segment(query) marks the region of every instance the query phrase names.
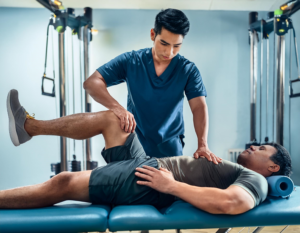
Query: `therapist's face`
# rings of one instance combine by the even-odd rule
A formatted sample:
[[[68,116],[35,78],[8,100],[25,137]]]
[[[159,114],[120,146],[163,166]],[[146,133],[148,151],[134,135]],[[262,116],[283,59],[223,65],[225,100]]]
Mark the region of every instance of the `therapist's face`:
[[[238,156],[237,163],[247,168],[257,172],[261,174],[266,177],[270,175],[274,172],[276,172],[281,168],[276,164],[269,158],[277,152],[277,150],[275,147],[268,145],[262,145],[260,146],[251,146],[246,150],[244,151]]]
[[[150,33],[151,37],[151,40],[155,42],[154,43],[153,50],[154,48],[155,58],[157,59],[161,62],[168,62],[178,54],[180,50],[183,40],[183,36],[179,34],[175,34],[169,31],[162,27],[161,34],[155,34],[154,29],[151,29]]]

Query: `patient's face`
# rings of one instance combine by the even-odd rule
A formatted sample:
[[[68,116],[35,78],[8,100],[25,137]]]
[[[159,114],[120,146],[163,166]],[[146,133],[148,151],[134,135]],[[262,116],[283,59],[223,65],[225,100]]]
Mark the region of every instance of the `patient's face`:
[[[278,151],[275,147],[268,145],[262,145],[260,146],[252,146],[248,149],[244,151],[238,156],[237,163],[245,167],[255,171],[261,174],[266,171],[271,164],[274,162],[270,160],[270,157]]]

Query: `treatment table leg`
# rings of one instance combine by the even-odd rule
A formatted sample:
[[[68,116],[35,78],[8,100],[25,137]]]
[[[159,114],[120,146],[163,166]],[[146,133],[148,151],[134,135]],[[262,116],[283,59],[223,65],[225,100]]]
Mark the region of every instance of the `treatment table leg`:
[[[264,227],[257,227],[253,232],[253,233],[257,233],[261,232]]]
[[[280,233],[283,233],[289,226],[288,224]]]
[[[218,229],[219,230],[215,233],[229,233],[231,230],[231,228],[222,228]]]

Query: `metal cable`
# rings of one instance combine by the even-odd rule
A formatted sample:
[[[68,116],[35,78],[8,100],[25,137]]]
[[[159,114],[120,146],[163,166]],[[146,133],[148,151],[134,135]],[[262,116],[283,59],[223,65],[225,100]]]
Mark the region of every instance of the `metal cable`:
[[[44,77],[46,74],[46,69],[47,63],[47,59],[48,45],[48,39],[49,31],[50,21],[47,27],[47,31],[46,42],[46,50],[45,57],[44,72]]]
[[[270,53],[269,48],[270,44],[269,43],[269,36],[267,39],[267,75],[266,79],[267,77],[266,84],[266,136],[267,138],[269,134],[268,129],[268,103],[269,87],[269,51]]]
[[[53,37],[54,33],[54,30],[52,30],[52,55],[53,69],[53,78],[55,81],[55,67],[54,52],[54,35]]]
[[[291,155],[291,100],[290,96],[291,92],[291,82],[289,82],[289,99],[288,103],[289,111],[289,151]],[[290,65],[289,70],[289,81],[291,81],[292,77],[291,79],[292,73],[292,34],[290,31],[290,57],[289,61]]]
[[[261,42],[261,64],[260,81],[260,122],[259,127],[260,125],[259,136],[259,141],[261,144],[262,140],[262,96],[263,80],[263,22],[261,19],[261,32],[260,36]]]
[[[72,31],[71,33],[71,42],[72,50],[71,48],[72,52],[72,78],[73,100],[73,114],[75,114],[75,87],[74,83],[75,85],[74,70],[74,51],[73,40]],[[73,154],[75,155],[76,146],[75,139],[73,139]]]
[[[55,67],[54,50],[54,27],[51,34],[52,36],[52,59],[53,65],[52,63],[53,67],[53,74],[54,84],[55,82]],[[57,118],[59,117],[58,112],[58,106],[57,108],[58,104],[57,101],[59,101],[59,99],[55,97],[55,113],[56,113],[55,117]],[[59,153],[57,154],[60,154],[60,137],[57,137],[57,141]],[[57,88],[59,87],[59,85],[55,85],[55,92],[57,93],[56,87]]]
[[[69,41],[69,36],[67,32],[67,27],[64,33],[65,35],[64,48],[65,46],[65,61],[66,59],[65,68],[65,91],[66,99],[65,97],[66,105],[66,116],[70,114],[70,109],[68,109],[69,103],[69,65],[69,51],[68,53],[69,47],[68,49]],[[70,138],[66,138],[67,142],[66,148],[67,146],[67,171],[69,171],[69,163],[68,161],[71,161],[70,157],[71,158],[72,156],[70,155],[71,147],[70,142]]]
[[[274,42],[273,40],[274,47],[273,52],[274,50],[273,57],[274,57],[273,62],[274,62],[273,65],[273,115],[272,119],[273,131],[273,142],[275,142],[276,141],[275,136],[275,121],[274,119],[276,115],[275,111],[276,109],[275,104],[276,80],[276,41],[275,24],[275,16],[273,21],[274,31]]]
[[[294,28],[293,26],[294,41],[295,46],[296,60],[298,75],[298,79],[300,79],[300,71],[299,62],[298,51],[297,46],[296,33]]]

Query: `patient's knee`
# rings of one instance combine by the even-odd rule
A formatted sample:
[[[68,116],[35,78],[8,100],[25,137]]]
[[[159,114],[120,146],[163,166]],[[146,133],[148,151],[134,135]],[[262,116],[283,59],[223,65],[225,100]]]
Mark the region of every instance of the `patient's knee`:
[[[52,186],[54,190],[61,192],[67,192],[73,176],[73,174],[72,172],[68,172],[64,171],[55,176],[50,180],[51,182],[51,186]]]
[[[120,123],[120,119],[116,116],[114,112],[110,110],[104,112],[105,116],[104,114],[105,120],[106,120],[108,124],[113,125],[119,125]]]
[[[106,115],[107,119],[112,120],[116,120],[120,119],[117,117],[113,111],[109,110],[108,110],[104,112]]]

